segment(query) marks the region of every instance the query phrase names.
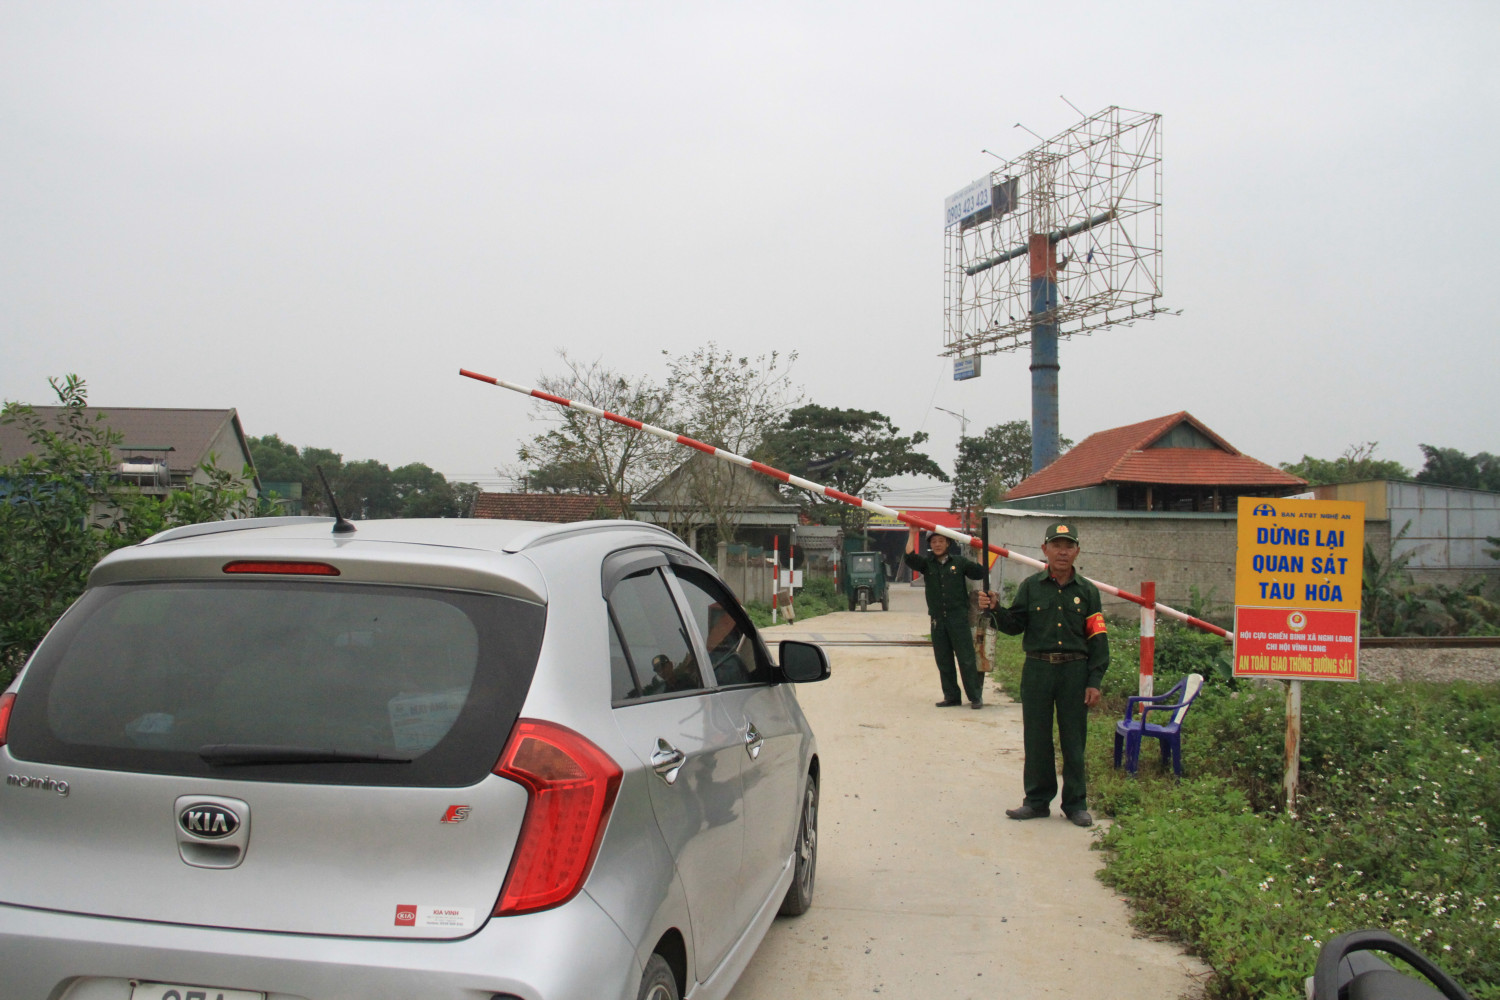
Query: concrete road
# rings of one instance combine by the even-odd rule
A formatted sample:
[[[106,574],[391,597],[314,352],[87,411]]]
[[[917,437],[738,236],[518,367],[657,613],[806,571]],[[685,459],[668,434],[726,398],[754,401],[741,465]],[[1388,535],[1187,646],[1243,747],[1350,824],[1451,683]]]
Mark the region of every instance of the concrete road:
[[[893,586],[891,612],[838,613],[767,631],[768,642],[794,637],[824,641],[834,667],[830,681],[799,687],[798,696],[818,735],[822,765],[821,822],[814,906],[804,917],[776,920],[729,1000],[825,1000],[881,994],[899,998],[931,996],[1017,1000],[1033,997],[1156,998],[1198,997],[1208,969],[1175,946],[1139,938],[1129,925],[1126,904],[1095,877],[1103,858],[1089,849],[1096,832],[1075,827],[1058,816],[1025,822],[1008,821],[1003,810],[1022,801],[1021,709],[987,682],[985,709],[933,707],[941,694],[930,647],[838,644],[846,641],[912,640],[929,632],[922,591]]]

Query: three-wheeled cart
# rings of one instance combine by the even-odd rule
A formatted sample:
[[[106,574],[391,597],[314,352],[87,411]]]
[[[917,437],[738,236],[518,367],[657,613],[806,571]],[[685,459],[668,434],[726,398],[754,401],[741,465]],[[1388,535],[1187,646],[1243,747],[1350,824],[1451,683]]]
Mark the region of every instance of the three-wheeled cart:
[[[883,610],[889,610],[889,595],[885,565],[882,553],[871,551],[857,551],[844,553],[841,576],[842,590],[850,610],[866,611],[870,604],[878,602]]]

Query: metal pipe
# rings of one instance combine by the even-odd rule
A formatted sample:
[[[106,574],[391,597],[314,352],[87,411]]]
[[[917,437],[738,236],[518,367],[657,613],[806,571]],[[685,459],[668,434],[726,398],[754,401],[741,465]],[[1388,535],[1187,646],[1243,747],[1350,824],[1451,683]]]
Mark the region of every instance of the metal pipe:
[[[461,368],[459,375],[583,412],[674,442],[727,462],[747,468],[796,487],[860,508],[888,516],[904,524],[941,535],[972,549],[980,549],[983,544],[979,539],[901,511],[812,482],[764,464],[656,426],[549,393]],[[1227,630],[1157,602],[1155,610],[1205,631],[1227,638]],[[1144,607],[1146,598],[1100,581],[1086,578],[1105,593]],[[995,545],[989,545],[988,550],[1003,558],[1013,559],[1037,569],[1046,569],[1045,562]]]
[[[1053,244],[1092,229],[1096,226],[1113,219],[1116,215],[1115,210],[1109,210],[1091,218],[1048,234],[1049,242]],[[1022,245],[999,255],[965,268],[965,275],[972,276],[1028,253],[1030,248],[1026,245]]]

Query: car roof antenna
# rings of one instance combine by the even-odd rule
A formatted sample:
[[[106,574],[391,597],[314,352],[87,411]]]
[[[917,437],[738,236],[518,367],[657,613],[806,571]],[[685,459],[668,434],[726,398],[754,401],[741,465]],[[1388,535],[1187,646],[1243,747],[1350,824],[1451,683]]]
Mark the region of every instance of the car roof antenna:
[[[336,520],[332,530],[334,534],[354,533],[357,529],[354,524],[343,517],[339,510],[336,499],[321,466],[317,465],[315,467],[322,481],[326,495],[334,512]]]

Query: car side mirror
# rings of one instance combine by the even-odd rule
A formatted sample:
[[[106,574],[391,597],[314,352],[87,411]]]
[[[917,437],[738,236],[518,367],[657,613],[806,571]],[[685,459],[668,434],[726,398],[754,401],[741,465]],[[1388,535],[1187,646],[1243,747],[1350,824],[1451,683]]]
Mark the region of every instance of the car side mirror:
[[[779,658],[781,671],[787,680],[796,683],[814,682],[828,679],[831,675],[831,668],[825,651],[817,644],[792,640],[783,640],[779,645]]]

